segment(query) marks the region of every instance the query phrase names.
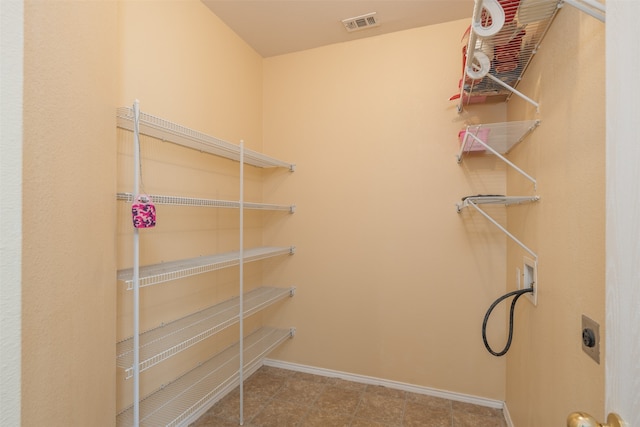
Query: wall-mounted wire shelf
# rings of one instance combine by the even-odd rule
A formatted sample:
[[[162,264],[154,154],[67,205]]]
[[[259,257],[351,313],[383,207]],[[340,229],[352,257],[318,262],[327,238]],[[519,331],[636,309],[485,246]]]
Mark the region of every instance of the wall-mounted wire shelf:
[[[503,101],[515,94],[538,108],[538,103],[516,89],[554,18],[562,4],[562,0],[475,0],[475,4],[471,26],[463,38],[463,69],[459,93],[450,98],[459,100],[458,111],[462,111],[464,104],[492,101]]]
[[[139,116],[139,133],[200,151],[237,161],[240,161],[240,146],[205,134],[200,132],[152,115],[140,111]],[[282,167],[294,172],[295,164],[285,162],[245,148],[244,153],[244,163],[263,168]],[[134,132],[134,110],[129,107],[121,107],[117,109],[117,126]]]
[[[140,334],[140,360],[139,367],[141,372],[196,344],[238,322],[239,318],[239,297],[235,297],[228,300],[184,317],[164,324]],[[245,294],[243,307],[245,318],[287,297],[293,296],[295,288],[260,287]],[[125,379],[133,377],[133,337],[117,342],[116,351],[116,363],[118,367],[125,370]]]
[[[513,205],[536,202],[541,198],[538,196],[512,196],[490,195],[465,196],[460,203],[456,204],[456,208],[458,213],[462,212],[463,209],[467,207],[472,207],[497,227],[516,243],[535,258],[537,263],[538,258],[537,254],[511,233],[503,226],[479,206],[484,204],[509,206]]]
[[[158,195],[153,194],[149,196],[154,204],[165,205],[202,207],[223,208],[240,208],[240,201],[234,201],[197,198],[193,198],[180,196]],[[247,202],[243,202],[244,209],[258,210],[281,211],[287,211],[291,213],[295,213],[295,205],[283,205]],[[131,202],[135,199],[133,193],[117,193],[117,200]]]
[[[527,121],[517,121],[487,124],[468,125],[462,134],[459,152],[457,158],[458,163],[461,163],[465,154],[476,151],[477,152],[479,147],[483,151],[488,151],[496,156],[523,176],[534,184],[535,189],[537,180],[509,160],[505,156],[512,148],[521,142],[540,125],[540,120],[529,120]]]
[[[456,204],[458,213],[467,206],[474,205],[491,204],[508,206],[516,204],[520,204],[538,201],[541,197],[537,196],[512,196],[490,195],[479,195],[475,196],[470,196],[464,197],[460,203]]]
[[[174,261],[139,267],[139,287],[143,287],[205,273],[233,266],[239,265],[241,253],[237,251]],[[243,250],[243,259],[245,263],[283,255],[291,255],[295,253],[295,247],[260,247]],[[133,290],[134,270],[130,268],[117,271],[117,279],[125,284],[127,290]]]
[[[193,417],[207,408],[219,398],[234,387],[238,385],[240,360],[239,343],[229,347],[185,374],[140,401],[140,425],[149,427],[186,425]],[[255,371],[260,365],[265,356],[279,345],[294,335],[295,329],[288,330],[269,328],[262,328],[244,338],[243,365],[245,372]],[[121,427],[131,427],[134,423],[133,407],[129,407],[116,417],[116,426]]]

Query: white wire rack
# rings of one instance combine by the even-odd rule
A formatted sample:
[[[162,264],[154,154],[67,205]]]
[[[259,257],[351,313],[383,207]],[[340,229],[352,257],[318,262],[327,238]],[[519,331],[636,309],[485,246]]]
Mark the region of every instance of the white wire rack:
[[[173,261],[139,267],[139,287],[143,287],[205,273],[229,267],[239,265],[241,257],[241,251],[235,251],[226,253]],[[295,253],[295,247],[261,247],[243,250],[243,261],[246,263],[283,255],[290,255]],[[117,271],[117,279],[125,284],[127,290],[133,289],[134,275],[134,270],[130,268]]]
[[[516,243],[535,258],[536,263],[538,259],[537,254],[486,212],[479,205],[489,204],[492,205],[502,205],[507,206],[533,202],[537,202],[541,198],[538,196],[510,196],[488,195],[479,195],[473,196],[464,197],[460,203],[456,204],[457,213],[460,213],[465,207],[472,207],[498,228]]]
[[[161,426],[185,426],[196,415],[238,384],[239,380],[239,365],[240,361],[239,343],[228,348],[141,400],[140,405],[140,426],[156,427]],[[295,329],[288,330],[269,328],[261,328],[244,339],[243,369],[247,372],[254,370],[262,363],[262,359],[271,351],[286,340],[294,335]],[[116,426],[121,427],[131,427],[134,423],[133,407],[130,407],[116,416]]]
[[[240,208],[240,201],[234,201],[197,198],[179,196],[161,195],[152,194],[148,195],[154,204],[165,205],[202,207],[223,208]],[[278,211],[287,211],[291,213],[295,213],[295,205],[283,205],[247,202],[243,202],[244,209]],[[117,193],[117,199],[122,201],[133,202],[135,196],[131,193]]]
[[[517,121],[487,124],[468,125],[460,136],[461,140],[459,152],[457,156],[458,163],[461,163],[465,154],[472,152],[483,151],[487,151],[495,155],[504,162],[533,183],[535,188],[537,183],[534,178],[504,156],[512,149],[512,148],[521,142],[535,129],[539,126],[541,120],[529,120],[527,121]]]
[[[140,359],[139,368],[141,372],[198,343],[232,325],[239,321],[239,297],[235,297],[221,303],[165,324],[140,334]],[[249,292],[244,295],[244,317],[249,316],[268,306],[294,294],[295,288],[262,287]],[[125,379],[133,377],[133,339],[132,337],[117,343],[117,366],[125,370]]]
[[[133,405],[117,417],[119,424],[136,427],[143,425],[181,425],[204,404],[219,394],[228,391],[229,384],[240,383],[240,424],[243,424],[243,381],[246,366],[251,367],[257,364],[259,355],[293,334],[293,330],[278,333],[273,330],[266,335],[252,335],[246,344],[243,338],[230,353],[225,351],[223,356],[213,358],[207,363],[220,364],[218,368],[211,366],[205,373],[198,367],[195,374],[186,374],[142,402],[140,398],[140,372],[186,349],[234,323],[239,323],[239,338],[244,337],[243,318],[293,292],[289,290],[280,291],[267,288],[244,295],[243,267],[244,263],[296,252],[294,247],[265,247],[244,249],[244,209],[295,211],[293,206],[244,202],[244,163],[263,168],[284,167],[293,172],[296,166],[244,148],[244,142],[235,145],[163,119],[140,112],[139,101],[135,100],[132,108],[118,108],[116,114],[118,127],[133,131],[134,155],[133,192],[116,194],[119,200],[133,201],[134,194],[139,194],[141,169],[140,154],[140,135],[143,134],[179,145],[239,162],[239,201],[232,201],[161,195],[151,195],[153,203],[181,206],[235,208],[239,209],[239,251],[160,263],[154,265],[140,266],[140,239],[137,227],[133,232],[133,268],[119,270],[116,277],[132,291],[133,307],[133,337],[118,344],[118,365],[125,369],[127,378],[133,377]],[[239,290],[237,298],[219,304],[145,333],[140,334],[140,288],[237,265],[239,266]],[[185,406],[187,395],[189,404]]]
[[[463,49],[463,74],[460,83],[460,94],[451,98],[459,98],[458,111],[462,111],[464,103],[483,102],[489,97],[500,97],[505,100],[515,94],[538,108],[538,103],[516,89],[554,18],[562,4],[562,0],[475,0],[472,22],[469,30],[463,39],[467,41]]]
[[[457,211],[459,212],[464,208],[471,205],[477,205],[488,204],[509,206],[512,205],[534,202],[540,200],[540,196],[512,196],[490,195],[479,195],[475,196],[470,196],[463,198],[461,202],[457,204]]]
[[[237,161],[240,161],[240,146],[211,136],[158,117],[140,111],[139,116],[139,133],[201,151]],[[278,167],[285,167],[291,171],[295,171],[295,164],[282,161],[248,149],[244,149],[244,162],[253,166],[265,168]],[[117,111],[117,127],[134,131],[134,110],[129,107],[119,107]]]

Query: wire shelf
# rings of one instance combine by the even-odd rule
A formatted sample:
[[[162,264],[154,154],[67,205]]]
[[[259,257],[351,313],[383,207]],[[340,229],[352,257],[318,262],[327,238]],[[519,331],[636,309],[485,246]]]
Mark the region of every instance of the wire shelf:
[[[462,199],[462,202],[457,204],[457,211],[460,212],[463,208],[467,207],[471,204],[480,205],[485,204],[502,205],[506,206],[534,202],[540,200],[540,196],[510,196],[488,195],[478,195],[476,196],[469,196]]]
[[[460,151],[457,157],[460,162],[465,154],[474,151],[473,145],[480,146],[484,149],[489,148],[500,154],[507,154],[514,147],[521,142],[540,125],[541,120],[528,120],[524,121],[515,121],[498,123],[467,125],[461,136],[461,141]]]
[[[239,296],[228,300],[145,332],[140,335],[140,361],[139,366],[141,372],[194,345],[232,325],[239,321]],[[293,296],[294,288],[261,287],[245,294],[244,299],[244,317],[247,317],[288,296]],[[119,368],[125,369],[125,379],[133,377],[133,338],[129,338],[117,343],[116,350],[117,354],[116,363]]]
[[[460,203],[456,204],[457,212],[460,213],[462,209],[469,206],[473,208],[498,228],[523,249],[533,256],[537,262],[538,258],[537,254],[486,212],[478,206],[487,204],[492,205],[503,205],[508,206],[516,204],[520,204],[534,202],[540,200],[540,196],[512,196],[490,195],[465,196]]]
[[[540,124],[540,120],[529,120],[527,121],[518,121],[488,124],[470,125],[463,131],[459,133],[460,147],[457,156],[458,163],[462,162],[464,155],[470,152],[489,152],[495,155],[504,162],[533,183],[535,188],[537,184],[537,180],[504,156],[516,145],[522,141]]]
[[[234,266],[239,265],[240,261],[240,251],[236,251],[227,253],[205,256],[168,262],[140,267],[139,272],[139,287],[149,286],[169,281],[180,279],[221,269]],[[243,258],[244,262],[252,262],[277,256],[295,253],[295,247],[292,246],[288,247],[263,247],[248,249],[243,251]],[[127,290],[133,290],[133,268],[118,270],[117,279],[125,284]]]
[[[239,343],[229,347],[185,374],[140,401],[140,426],[144,427],[173,426],[184,425],[192,416],[218,398],[225,392],[239,383]],[[293,336],[293,330],[286,330],[270,328],[262,328],[244,338],[244,370],[249,371],[259,365],[267,354],[289,338]],[[133,408],[130,407],[116,416],[116,426],[121,427],[129,427],[133,425]]]
[[[200,132],[152,115],[140,112],[139,133],[190,148],[240,162],[240,146],[205,134]],[[262,168],[281,167],[294,171],[295,165],[265,155],[249,149],[244,149],[244,162],[251,165]],[[121,107],[116,110],[117,126],[130,131],[134,131],[134,115],[132,107]]]
[[[163,205],[185,206],[196,207],[227,208],[234,208],[236,209],[240,207],[240,201],[233,201],[184,197],[180,196],[158,195],[149,195],[154,204]],[[244,209],[279,211],[287,211],[291,213],[295,213],[295,205],[287,205],[269,204],[249,202],[243,202]],[[133,202],[135,196],[131,193],[117,193],[117,200],[129,202]]]
[[[502,97],[506,100],[514,93],[532,103],[537,107],[537,103],[519,92],[515,89],[518,85],[562,4],[562,0],[498,0],[504,16],[502,20],[488,14],[483,6],[483,0],[476,0],[472,25],[463,38],[465,45],[463,49],[463,74],[460,86],[460,94],[450,99],[460,99],[458,108],[461,112],[463,104],[478,102],[485,102],[487,97]]]

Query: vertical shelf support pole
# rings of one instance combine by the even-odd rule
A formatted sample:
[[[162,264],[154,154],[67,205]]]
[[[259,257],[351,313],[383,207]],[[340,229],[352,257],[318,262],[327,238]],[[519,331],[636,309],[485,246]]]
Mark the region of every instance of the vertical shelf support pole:
[[[244,360],[243,354],[244,352],[244,344],[243,340],[244,330],[244,306],[244,299],[243,295],[244,291],[244,239],[244,141],[240,141],[240,183],[239,206],[240,219],[239,224],[239,312],[239,333],[240,337],[239,344],[239,392],[240,396],[239,415],[239,424],[243,426],[244,422],[243,414],[244,400],[243,376]]]
[[[133,243],[133,318],[133,347],[134,351],[133,356],[133,393],[134,427],[138,427],[140,418],[140,381],[139,360],[140,356],[139,351],[140,344],[139,329],[139,260],[139,229],[134,226]],[[140,164],[139,115],[140,117],[139,102],[137,99],[133,104],[134,120],[134,186],[133,190],[134,198],[138,195],[139,191],[141,169]]]

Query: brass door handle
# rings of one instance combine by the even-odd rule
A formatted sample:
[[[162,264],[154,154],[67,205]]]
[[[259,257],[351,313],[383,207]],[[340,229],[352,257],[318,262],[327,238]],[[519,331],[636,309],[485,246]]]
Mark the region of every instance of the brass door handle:
[[[602,424],[598,423],[594,417],[586,413],[582,412],[574,412],[568,416],[567,421],[567,427],[625,427],[626,425],[619,415],[614,413],[610,413],[607,418],[607,424]]]

